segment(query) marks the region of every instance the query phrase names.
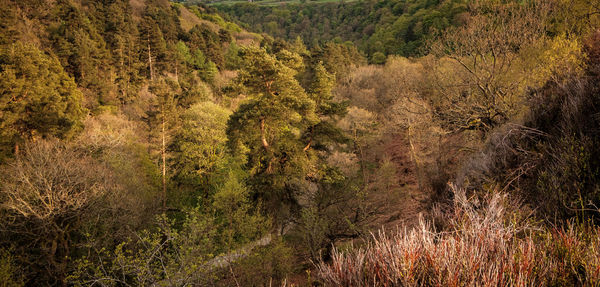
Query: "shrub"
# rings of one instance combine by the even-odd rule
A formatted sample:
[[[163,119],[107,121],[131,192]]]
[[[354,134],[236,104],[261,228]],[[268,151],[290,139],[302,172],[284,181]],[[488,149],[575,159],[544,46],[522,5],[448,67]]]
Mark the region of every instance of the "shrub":
[[[19,271],[17,266],[15,266],[13,256],[6,250],[0,249],[0,287],[16,287],[25,286],[18,274]]]

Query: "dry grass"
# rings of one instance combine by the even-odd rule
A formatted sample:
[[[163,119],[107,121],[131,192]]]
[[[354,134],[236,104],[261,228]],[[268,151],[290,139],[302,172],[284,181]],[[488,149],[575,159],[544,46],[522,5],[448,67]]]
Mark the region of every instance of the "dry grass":
[[[145,1],[141,0],[129,0],[129,3],[132,8],[133,16],[137,19],[141,19],[141,17],[145,8]]]
[[[214,32],[217,33],[220,29],[219,25],[216,24],[207,20],[201,19],[192,12],[183,6],[180,6],[180,12],[181,10],[180,19],[182,28],[186,31],[190,31],[194,27],[197,25],[205,25]]]
[[[258,46],[260,42],[262,37],[260,35],[253,33],[245,31],[240,31],[242,32],[235,33],[234,35],[236,42],[237,45],[242,46]]]
[[[419,228],[387,235],[380,231],[366,247],[345,253],[334,249],[331,263],[319,263],[318,268],[319,276],[327,286],[546,286],[550,285],[567,286],[600,286],[600,228],[569,224],[565,227],[552,230],[541,229],[515,219],[514,214],[507,213],[504,207],[513,204],[506,196],[497,194],[480,203],[468,200],[463,191],[455,194],[455,204],[448,233],[435,231],[430,224],[422,220]]]

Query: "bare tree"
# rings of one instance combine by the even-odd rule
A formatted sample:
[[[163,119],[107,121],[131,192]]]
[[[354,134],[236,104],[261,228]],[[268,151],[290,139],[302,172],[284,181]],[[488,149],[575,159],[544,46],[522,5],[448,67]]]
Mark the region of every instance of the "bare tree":
[[[18,247],[23,248],[22,254],[29,254],[29,258],[20,258],[32,268],[46,273],[49,278],[56,278],[58,285],[63,284],[70,253],[73,233],[82,222],[82,216],[98,202],[100,198],[113,188],[109,170],[84,153],[65,146],[56,140],[33,142],[27,145],[22,155],[13,162],[1,168],[3,172],[0,175],[0,211],[3,215],[1,226],[4,239],[19,241]]]
[[[470,3],[469,10],[465,25],[445,31],[432,46],[432,53],[451,59],[456,64],[455,71],[461,75],[459,81],[440,85],[438,91],[446,98],[445,107],[436,112],[454,129],[482,129],[487,130],[506,121],[516,112],[523,99],[522,95],[525,89],[527,74],[532,72],[533,67],[524,66],[520,52],[526,47],[543,38],[550,9],[550,5],[543,0],[522,4],[498,4],[491,1],[474,1]],[[460,86],[462,89],[448,89],[447,85]],[[447,75],[437,75],[442,78]]]

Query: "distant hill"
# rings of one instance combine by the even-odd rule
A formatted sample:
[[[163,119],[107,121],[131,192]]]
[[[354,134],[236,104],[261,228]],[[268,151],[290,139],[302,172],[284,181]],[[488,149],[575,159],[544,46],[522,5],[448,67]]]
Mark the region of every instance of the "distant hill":
[[[300,37],[311,47],[331,40],[339,42],[350,41],[364,51],[372,63],[378,63],[388,55],[413,56],[423,54],[422,45],[435,31],[440,31],[450,26],[462,24],[461,16],[466,10],[465,0],[437,1],[412,0],[366,1],[277,1],[267,0],[250,3],[246,1],[216,1],[204,2],[209,6],[214,8],[242,25],[247,24],[246,28],[255,32],[263,32],[279,38],[290,40]]]
[[[343,3],[354,2],[358,0],[308,0],[310,1],[304,0],[256,0],[252,1],[248,0],[208,0],[179,0],[172,2],[176,2],[188,4],[194,4],[217,5],[230,5],[242,3],[252,3],[263,6],[277,6],[289,4],[311,4],[334,3]]]

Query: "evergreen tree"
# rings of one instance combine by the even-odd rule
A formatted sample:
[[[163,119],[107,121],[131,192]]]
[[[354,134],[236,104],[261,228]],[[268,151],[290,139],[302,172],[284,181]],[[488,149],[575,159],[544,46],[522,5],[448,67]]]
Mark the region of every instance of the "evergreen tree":
[[[149,136],[153,137],[150,140],[159,152],[159,157],[158,164],[161,168],[162,190],[162,206],[166,211],[168,198],[167,189],[168,182],[171,176],[168,172],[167,162],[168,154],[168,148],[171,142],[173,130],[177,125],[177,108],[175,92],[177,83],[169,79],[161,77],[150,84],[150,91],[155,97],[150,111],[148,111],[148,124],[151,132]]]
[[[346,140],[342,132],[336,125],[336,120],[346,114],[347,103],[334,101],[332,92],[335,85],[335,76],[326,70],[322,62],[319,62],[313,69],[313,73],[314,77],[309,94],[316,105],[316,112],[320,119],[318,123],[308,128],[305,134],[307,144],[304,148],[305,152],[312,147],[322,150],[327,150],[330,145],[339,143]]]
[[[112,3],[107,3],[104,11],[103,19],[106,19],[104,32],[107,46],[112,53],[112,64],[116,70],[116,75],[115,82],[118,88],[120,103],[127,103],[132,101],[137,95],[142,78],[140,71],[145,61],[140,61],[140,53],[136,47],[140,46],[139,40],[140,35],[135,21],[130,17],[133,13],[129,1],[123,0],[112,0]]]
[[[272,204],[273,210],[292,204],[295,200],[291,186],[294,181],[303,180],[309,167],[310,160],[302,150],[306,144],[301,140],[301,136],[307,128],[318,123],[319,119],[315,111],[315,103],[305,92],[295,78],[296,72],[273,56],[268,54],[264,48],[256,48],[250,47],[243,50],[244,67],[240,73],[238,80],[246,89],[246,93],[252,98],[240,107],[231,117],[228,124],[228,135],[233,151],[246,153],[248,157],[248,167],[253,177],[252,179],[259,197],[265,197],[268,202]]]
[[[83,12],[70,1],[63,0],[56,3],[56,11],[54,15],[56,19],[56,23],[49,28],[50,36],[54,49],[63,66],[68,73],[74,77],[79,86],[89,89],[94,92],[101,104],[110,103],[109,94],[112,88],[110,81],[105,81],[111,72],[110,57],[103,38],[86,13]]]
[[[145,16],[140,24],[140,42],[142,54],[140,56],[146,63],[148,79],[154,81],[162,72],[167,71],[167,67],[172,63],[167,47],[167,43],[164,38],[161,30],[156,21],[149,16]]]
[[[38,137],[56,136],[62,138],[69,138],[81,125],[81,121],[85,111],[81,106],[82,96],[72,78],[67,75],[56,58],[47,55],[32,45],[16,42],[0,51],[0,139],[3,153],[7,154],[11,147],[18,153],[19,144],[26,140]]]

